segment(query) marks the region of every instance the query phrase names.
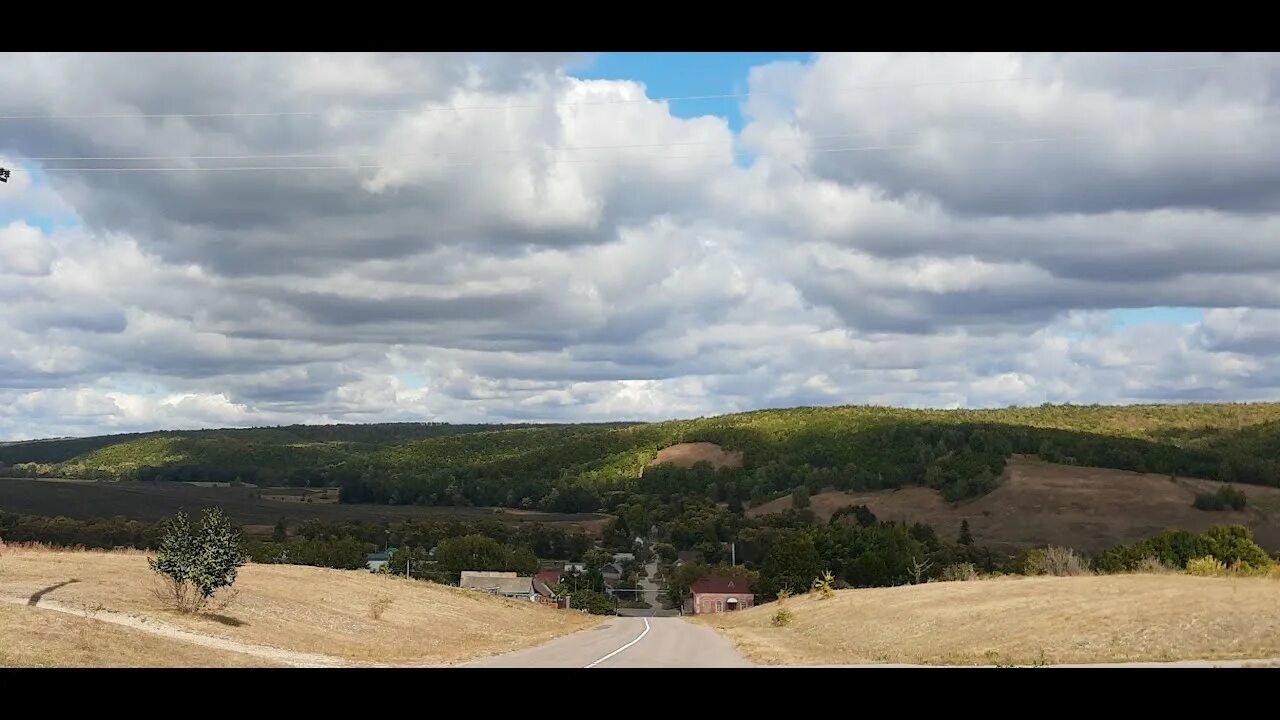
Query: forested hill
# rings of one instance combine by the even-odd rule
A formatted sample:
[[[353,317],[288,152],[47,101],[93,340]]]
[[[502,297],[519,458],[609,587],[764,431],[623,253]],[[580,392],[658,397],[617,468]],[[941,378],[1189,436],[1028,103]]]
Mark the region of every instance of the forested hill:
[[[411,424],[316,426],[155,433],[0,445],[0,474],[155,480],[242,481],[260,484],[337,485],[345,502],[500,505],[568,511],[595,510],[612,490],[660,494],[706,493],[734,503],[755,501],[797,486],[873,489],[918,484],[934,487],[950,500],[979,495],[993,488],[1008,456],[1015,454],[1037,455],[1050,461],[1280,486],[1280,403],[1116,406],[1049,406],[987,410],[925,411],[861,406],[764,410],[709,418],[642,424],[547,425],[475,425]],[[675,443],[708,441],[743,453],[743,467],[727,470],[648,468],[658,451]]]

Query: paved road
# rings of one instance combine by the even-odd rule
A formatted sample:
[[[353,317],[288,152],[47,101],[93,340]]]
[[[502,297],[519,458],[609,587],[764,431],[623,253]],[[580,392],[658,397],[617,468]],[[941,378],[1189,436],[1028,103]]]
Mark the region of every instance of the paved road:
[[[632,618],[618,617],[594,628],[563,637],[537,647],[465,664],[464,667],[583,668],[668,667],[751,667],[750,663],[737,652],[727,640],[711,628],[692,624],[679,618],[641,617]]]

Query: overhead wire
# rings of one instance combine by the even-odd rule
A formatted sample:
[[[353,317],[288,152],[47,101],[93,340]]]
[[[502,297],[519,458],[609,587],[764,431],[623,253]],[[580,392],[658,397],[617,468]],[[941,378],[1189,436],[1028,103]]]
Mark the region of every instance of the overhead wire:
[[[226,166],[179,166],[157,167],[137,166],[109,167],[41,168],[41,172],[164,172],[197,171],[294,171],[384,169],[410,169],[406,166],[381,163],[369,164],[358,163],[341,165]],[[935,146],[931,143],[906,143],[902,144],[886,144],[828,148],[809,148],[802,151],[814,154],[872,152],[912,149],[926,149]],[[987,145],[1006,145],[1029,144],[1090,139],[1102,137],[1097,134],[1066,135],[974,141],[970,144]],[[666,156],[647,156],[647,160],[678,160],[723,158],[725,153],[705,153],[692,155]],[[573,164],[612,161],[617,158],[556,158],[555,164]],[[474,167],[483,163],[443,163],[418,166],[427,169],[439,169],[459,167]],[[749,156],[756,154],[745,150],[735,150],[730,153],[730,157]]]
[[[331,108],[320,110],[146,113],[12,113],[0,114],[0,120],[124,119],[231,118],[317,116],[333,113],[360,114],[384,114],[494,110],[543,109],[550,105],[561,108],[649,103],[699,101],[718,99],[742,99],[770,93],[758,90],[752,92],[724,93],[659,97],[619,98],[569,102],[479,105],[463,106],[426,106],[387,108]],[[1042,77],[1007,76],[996,78],[865,84],[835,88],[830,92],[859,92],[886,89],[986,84],[1009,82],[1043,81]],[[1226,64],[1219,63],[1138,69],[1118,72],[1126,75],[1224,68]]]

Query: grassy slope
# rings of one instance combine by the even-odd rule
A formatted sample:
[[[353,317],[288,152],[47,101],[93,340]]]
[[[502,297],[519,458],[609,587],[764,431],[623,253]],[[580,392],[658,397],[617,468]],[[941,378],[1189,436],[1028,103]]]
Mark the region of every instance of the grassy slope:
[[[271,662],[243,654],[210,649],[95,620],[89,614],[79,617],[43,609],[0,603],[0,661],[0,667],[249,667],[274,666]]]
[[[1009,664],[1162,661],[1185,659],[1248,659],[1280,657],[1280,581],[1268,578],[1203,578],[1176,574],[1017,578],[839,591],[825,601],[811,594],[786,601],[795,618],[787,627],[772,627],[771,619],[779,605],[772,603],[738,613],[704,616],[698,619],[721,630],[753,661],[766,664],[858,664],[862,663]]]
[[[879,519],[929,523],[943,538],[954,539],[965,519],[978,543],[1002,550],[1016,550],[1032,546],[1059,545],[1087,551],[1099,551],[1118,544],[1136,542],[1172,527],[1202,533],[1215,524],[1241,524],[1251,528],[1258,543],[1270,551],[1280,551],[1280,488],[1240,486],[1250,502],[1244,511],[1204,512],[1191,506],[1196,493],[1215,490],[1222,483],[1181,478],[1172,483],[1166,475],[1060,465],[1019,458],[1011,461],[999,487],[987,495],[955,504],[944,502],[937,492],[923,487],[857,492],[828,491],[810,497],[810,508],[821,522],[826,522],[838,508],[866,504]],[[750,517],[780,512],[793,506],[790,495],[747,510]]]
[[[731,450],[744,450],[747,467],[774,460],[787,464],[836,465],[859,463],[880,454],[895,428],[976,423],[1117,438],[1215,455],[1226,451],[1273,457],[1280,452],[1280,403],[1215,405],[1059,406],[989,410],[929,411],[865,407],[793,408],[643,425],[563,425],[494,430],[491,426],[336,426],[316,428],[210,431],[120,437],[120,443],[96,437],[87,451],[83,441],[51,441],[0,446],[0,460],[12,463],[43,456],[49,471],[77,475],[99,467],[115,473],[148,464],[256,465],[275,468],[323,466],[354,457],[368,458],[380,471],[419,471],[465,465],[522,476],[534,471],[551,479],[565,475],[591,481],[615,481],[636,476],[661,448],[680,442],[711,440]]]
[[[242,642],[366,662],[453,663],[531,646],[597,623],[600,618],[541,607],[531,603],[491,597],[462,589],[350,571],[283,565],[249,565],[243,568],[235,587],[239,593],[230,606],[210,616],[182,616],[168,611],[152,593],[155,577],[148,568],[143,552],[82,552],[8,547],[0,559],[0,595],[23,598],[58,585],[41,598],[76,607],[101,604],[103,609],[159,619],[192,631]],[[391,601],[380,620],[371,618],[371,604],[380,597]]]

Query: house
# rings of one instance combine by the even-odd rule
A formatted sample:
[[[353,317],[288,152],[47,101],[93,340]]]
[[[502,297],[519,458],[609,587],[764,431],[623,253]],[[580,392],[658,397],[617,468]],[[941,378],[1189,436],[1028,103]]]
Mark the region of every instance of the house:
[[[635,557],[634,553],[627,553],[619,552],[613,554],[612,558],[614,563],[619,565],[625,562],[634,561]]]
[[[580,573],[585,572],[586,567],[584,563],[565,563],[563,571],[566,573]]]
[[[603,566],[600,571],[603,578],[610,580],[619,580],[622,576],[622,570],[615,564],[610,563]]]
[[[540,594],[544,594],[539,588],[540,584],[547,588],[549,594],[550,588],[560,583],[563,575],[561,570],[543,570],[537,573],[533,578],[534,588]]]
[[[677,551],[677,558],[674,564],[677,567],[694,562],[702,561],[702,555],[699,551],[693,550]]]
[[[695,615],[719,612],[727,612],[753,607],[754,595],[750,590],[748,579],[740,577],[713,575],[705,575],[694,582],[691,588],[692,598],[692,610]]]
[[[390,557],[390,553],[386,552],[378,552],[374,553],[370,553],[366,555],[366,566],[371,573],[376,573],[381,571],[383,567],[389,562]]]
[[[484,571],[462,571],[460,579],[460,587],[516,599],[524,599],[535,602],[539,594],[534,590],[533,577],[520,577],[514,572]]]

